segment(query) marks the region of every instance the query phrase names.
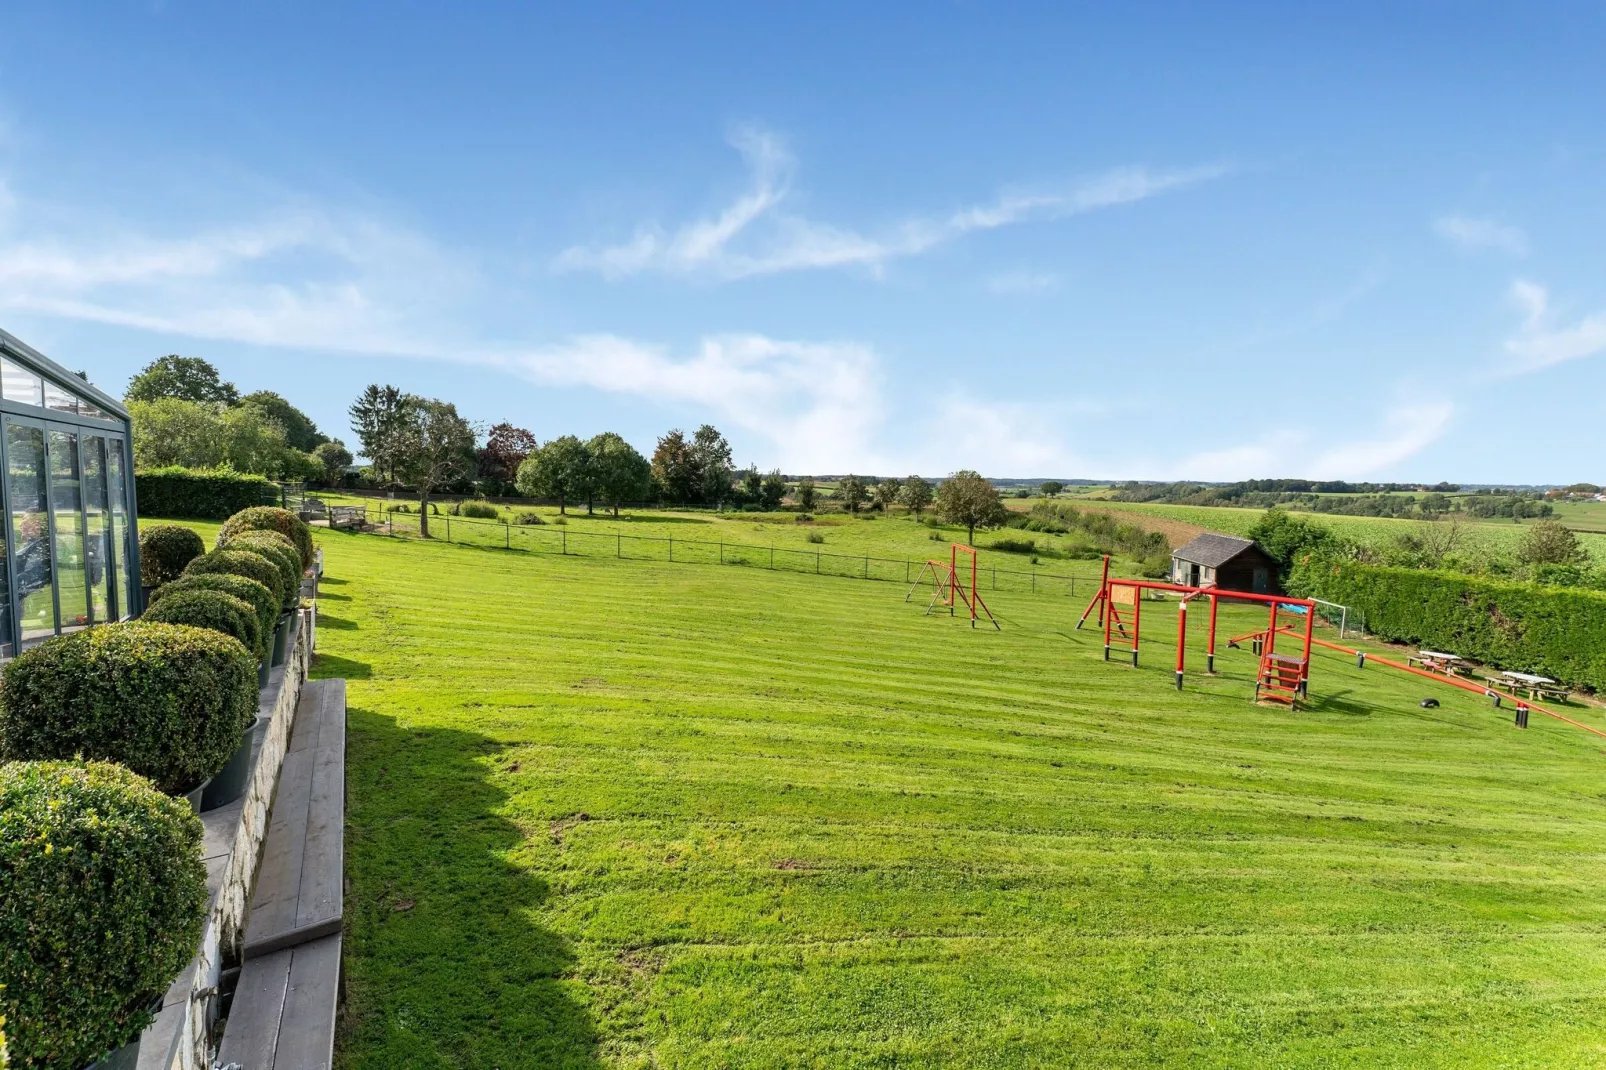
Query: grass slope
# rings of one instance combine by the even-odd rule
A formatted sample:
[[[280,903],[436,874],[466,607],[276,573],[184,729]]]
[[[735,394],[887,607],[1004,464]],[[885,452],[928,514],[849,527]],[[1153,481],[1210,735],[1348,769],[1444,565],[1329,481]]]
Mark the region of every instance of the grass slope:
[[[1323,657],[1313,683],[1318,708],[1297,714],[1249,704],[1248,654],[1226,654],[1224,676],[1171,689],[1172,607],[1153,607],[1144,668],[1102,663],[1093,631],[1073,632],[1079,600],[999,593],[1002,634],[923,614],[890,585],[737,568],[536,556],[359,535],[320,534],[327,560],[316,672],[350,678],[347,1010],[338,1062],[350,1068],[669,1066],[1599,1065],[1606,1053],[1598,1023],[1606,1009],[1606,816],[1601,741],[1539,718],[1521,734],[1473,697]]]

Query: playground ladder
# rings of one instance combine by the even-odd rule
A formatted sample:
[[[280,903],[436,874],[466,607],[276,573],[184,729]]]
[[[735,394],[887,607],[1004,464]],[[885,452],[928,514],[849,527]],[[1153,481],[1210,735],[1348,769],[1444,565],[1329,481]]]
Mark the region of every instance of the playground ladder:
[[[1303,658],[1277,653],[1269,653],[1262,656],[1256,690],[1256,700],[1266,700],[1285,703],[1292,707],[1301,696],[1306,664]]]

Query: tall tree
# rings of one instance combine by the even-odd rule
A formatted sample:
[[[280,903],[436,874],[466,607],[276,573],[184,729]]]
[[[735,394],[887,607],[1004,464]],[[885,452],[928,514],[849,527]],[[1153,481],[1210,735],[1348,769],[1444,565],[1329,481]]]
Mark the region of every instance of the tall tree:
[[[812,477],[804,476],[798,481],[795,499],[799,507],[805,511],[811,511],[815,508],[817,499],[817,490],[815,482]]]
[[[585,444],[573,435],[565,435],[545,443],[527,458],[518,471],[517,484],[521,494],[541,498],[556,498],[560,505],[560,513],[566,513],[567,501],[584,499],[590,492],[590,454]]]
[[[348,410],[352,429],[358,440],[362,453],[368,457],[378,478],[387,481],[396,477],[396,452],[407,424],[411,422],[408,411],[415,399],[393,386],[370,384]]]
[[[1050,480],[1041,484],[1040,488],[1040,492],[1043,496],[1051,498],[1056,496],[1064,490],[1064,485],[1062,482]]]
[[[352,464],[354,459],[351,453],[339,439],[321,442],[312,452],[313,457],[323,466],[325,481],[331,486],[338,486],[347,469]]]
[[[171,354],[157,359],[132,378],[125,396],[126,401],[153,401],[165,398],[232,405],[240,401],[237,389],[232,383],[222,381],[217,368],[204,359]]]
[[[875,484],[872,494],[874,502],[885,513],[890,512],[892,506],[899,498],[901,487],[900,481],[896,479],[883,479]]]
[[[900,493],[900,500],[917,517],[924,509],[932,503],[933,491],[930,483],[917,475],[911,475],[903,481]]]
[[[485,444],[477,450],[477,466],[479,479],[491,485],[487,493],[499,493],[515,484],[519,467],[538,446],[537,438],[529,431],[503,421],[490,428]]]
[[[778,469],[772,471],[764,477],[761,490],[761,499],[764,510],[775,510],[780,506],[785,496],[787,489],[786,481]]]
[[[1001,525],[1007,520],[1008,514],[995,487],[973,470],[960,470],[939,485],[936,497],[939,514],[947,522],[966,526],[968,530],[967,544],[974,545],[974,532],[977,527],[992,527]]]
[[[1550,564],[1581,564],[1589,562],[1589,554],[1573,531],[1555,519],[1544,519],[1527,529],[1518,547],[1517,556],[1520,562],[1531,565]]]
[[[457,411],[452,403],[407,395],[401,410],[400,426],[389,445],[394,475],[415,486],[419,497],[420,535],[428,539],[429,499],[438,486],[470,477],[473,471],[475,436],[474,429]]]
[[[595,436],[585,444],[590,457],[591,487],[596,496],[612,508],[613,516],[618,517],[620,504],[629,501],[640,501],[648,495],[652,472],[651,465],[638,451],[616,433],[606,432]]]
[[[693,445],[679,429],[672,429],[658,440],[651,463],[653,474],[667,501],[676,504],[685,504],[697,501],[702,482]]]
[[[756,505],[762,503],[763,493],[763,478],[759,473],[755,465],[751,465],[742,473],[741,488],[743,499],[747,502]]]
[[[850,513],[856,513],[866,500],[867,494],[866,487],[863,481],[855,475],[849,474],[839,484],[835,496]]]
[[[310,452],[323,442],[328,441],[328,437],[320,433],[312,420],[278,393],[262,389],[246,395],[240,399],[240,405],[256,407],[268,418],[276,422],[283,428],[285,439],[290,446],[302,452]]]
[[[731,446],[722,434],[712,425],[703,424],[694,435],[692,447],[699,478],[699,497],[704,504],[717,505],[729,498],[731,493],[733,464]]]

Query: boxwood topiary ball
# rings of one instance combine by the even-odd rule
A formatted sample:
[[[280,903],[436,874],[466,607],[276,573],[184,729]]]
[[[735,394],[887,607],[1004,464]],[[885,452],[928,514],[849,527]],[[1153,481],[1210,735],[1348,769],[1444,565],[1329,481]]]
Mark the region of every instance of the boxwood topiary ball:
[[[257,658],[234,638],[199,627],[137,621],[98,627],[47,640],[13,658],[0,679],[0,760],[43,760],[82,757],[118,762],[155,782],[159,789],[174,795],[192,790],[223,767],[257,714]]]
[[[287,597],[284,585],[282,568],[258,554],[243,550],[224,549],[211,551],[192,561],[185,569],[185,576],[212,573],[218,573],[242,576],[256,581],[267,587],[273,595],[278,606],[283,607]]]
[[[257,612],[250,604],[227,593],[196,589],[177,593],[150,607],[141,619],[145,621],[206,628],[233,637],[260,659],[266,652]]]
[[[313,547],[310,527],[295,514],[282,508],[262,506],[242,510],[229,518],[220,529],[216,545],[220,548],[226,545],[235,536],[249,530],[263,530],[277,532],[290,540],[299,553],[302,570],[311,566],[313,559]]]
[[[286,611],[294,609],[299,603],[302,572],[296,550],[284,537],[272,532],[252,531],[233,537],[225,548],[256,553],[273,562],[280,570],[282,583],[289,594],[283,606]]]
[[[179,577],[188,563],[206,552],[204,543],[199,534],[188,527],[170,524],[157,524],[141,528],[139,541],[140,551],[141,581],[144,586],[155,587]]]
[[[280,603],[274,592],[261,582],[229,573],[199,573],[185,575],[156,589],[150,595],[149,606],[154,607],[166,598],[184,591],[201,590],[219,591],[249,603],[256,614],[264,648],[271,642],[271,636],[281,609]]]
[[[14,1066],[77,1070],[136,1038],[152,1018],[150,1008],[196,952],[207,903],[206,873],[201,857],[202,824],[185,802],[162,795],[146,779],[111,763],[21,762],[0,765],[0,1016],[5,1019]]]

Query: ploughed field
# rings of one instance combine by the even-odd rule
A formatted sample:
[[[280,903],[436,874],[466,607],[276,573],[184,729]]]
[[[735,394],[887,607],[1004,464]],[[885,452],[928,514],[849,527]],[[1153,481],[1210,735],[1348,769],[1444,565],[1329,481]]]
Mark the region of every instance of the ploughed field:
[[[1250,654],[1226,651],[1219,676],[1172,689],[1175,604],[1145,606],[1144,665],[1104,664],[1095,630],[1073,631],[1083,599],[1000,591],[989,598],[1006,625],[999,634],[904,603],[900,585],[738,567],[537,555],[354,534],[319,533],[326,557],[316,672],[350,678],[347,995],[339,1061],[344,1068],[680,1066],[1600,1065],[1606,1051],[1606,741],[1537,716],[1524,733],[1472,695],[1320,653],[1309,711],[1252,706]],[[1260,614],[1224,613],[1223,632],[1249,630]],[[1204,667],[1198,613],[1190,669]]]

